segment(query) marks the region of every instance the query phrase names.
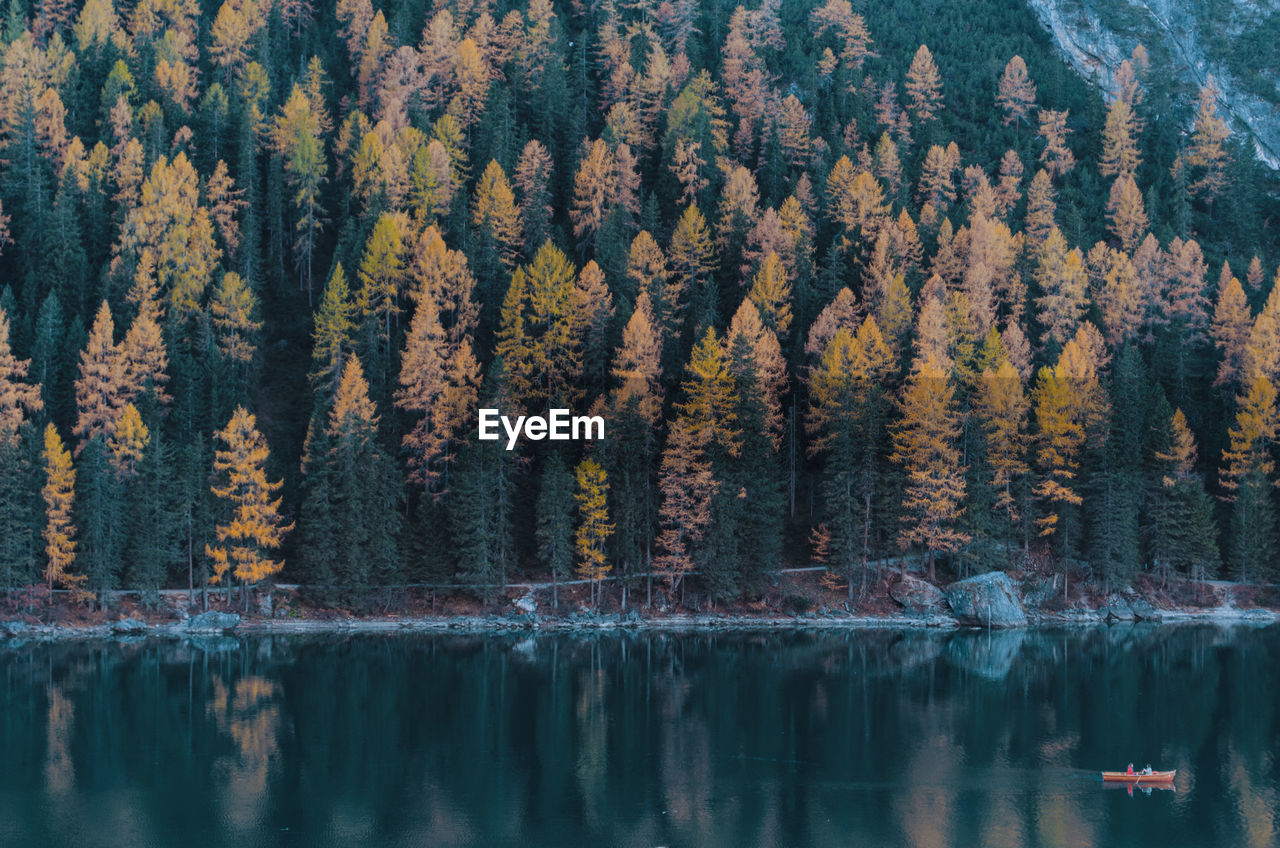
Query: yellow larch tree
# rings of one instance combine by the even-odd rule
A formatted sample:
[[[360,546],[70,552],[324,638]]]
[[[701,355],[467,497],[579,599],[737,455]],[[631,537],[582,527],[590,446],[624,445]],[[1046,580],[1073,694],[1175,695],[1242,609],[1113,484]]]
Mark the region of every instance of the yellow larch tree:
[[[915,120],[922,124],[931,120],[936,116],[941,104],[941,94],[942,84],[938,68],[928,47],[922,44],[916,52],[907,72],[905,88]]]
[[[1005,112],[1004,125],[1009,125],[1028,121],[1028,114],[1035,104],[1036,88],[1028,73],[1026,64],[1022,57],[1015,55],[1007,64],[999,80],[996,101],[997,106]]]
[[[935,562],[938,553],[956,551],[971,538],[956,526],[964,511],[965,469],[957,443],[961,426],[960,415],[956,407],[955,390],[948,373],[932,355],[918,363],[908,381],[899,405],[901,416],[893,430],[893,461],[902,467],[907,479],[903,500],[903,524],[898,533],[899,546],[905,551],[916,545],[924,547],[930,580],[936,579]]]
[[[0,439],[15,442],[22,427],[30,415],[39,412],[43,407],[40,386],[26,383],[31,360],[19,360],[13,355],[10,343],[10,322],[5,310],[0,306]]]
[[[55,426],[51,422],[45,428],[43,458],[46,482],[42,490],[46,519],[43,533],[47,559],[45,578],[50,590],[59,585],[71,589],[74,596],[82,593],[81,585],[86,581],[85,575],[72,575],[71,568],[75,559],[75,527],[72,516],[75,497],[75,472],[70,454],[65,448]]]
[[[242,406],[236,409],[226,427],[215,434],[223,446],[216,451],[213,470],[217,481],[210,491],[228,507],[230,517],[216,526],[216,545],[206,545],[205,552],[212,562],[214,571],[211,582],[220,583],[231,577],[241,582],[246,611],[250,586],[277,574],[283,567],[283,561],[270,558],[294,525],[285,523],[280,513],[280,498],[274,496],[283,485],[282,481],[269,481],[265,472],[269,453],[267,443],[257,428],[255,418]]]
[[[1103,153],[1098,165],[1098,172],[1105,177],[1133,177],[1141,163],[1141,155],[1137,145],[1134,116],[1130,104],[1123,99],[1118,98],[1110,105],[1103,132]]]
[[[1045,140],[1045,146],[1040,155],[1040,160],[1051,177],[1056,178],[1066,174],[1074,168],[1075,158],[1066,141],[1069,130],[1067,126],[1068,111],[1064,111],[1041,109],[1039,114],[1040,120],[1040,136]]]
[[[594,459],[588,458],[578,465],[575,473],[577,488],[574,496],[578,506],[579,521],[575,539],[575,545],[578,561],[577,569],[580,578],[591,581],[593,603],[598,603],[601,581],[611,569],[606,556],[606,545],[615,528],[608,515],[608,484],[606,472]]]
[[[1211,325],[1214,344],[1222,356],[1213,385],[1233,392],[1244,376],[1246,353],[1249,344],[1253,320],[1243,288],[1237,278],[1231,277],[1219,291]]]
[[[85,350],[81,352],[78,377],[75,382],[77,422],[73,432],[80,439],[77,452],[93,437],[100,434],[110,436],[127,401],[128,389],[125,362],[113,338],[114,324],[109,307],[105,300],[98,311]]]
[[[1107,213],[1110,224],[1110,230],[1120,242],[1123,250],[1128,253],[1133,252],[1148,229],[1149,221],[1145,209],[1145,202],[1131,174],[1121,174],[1114,182],[1110,190]]]
[[[496,160],[491,160],[477,183],[472,208],[472,221],[479,230],[491,238],[504,265],[510,270],[517,264],[523,244],[523,225],[515,197],[505,172]]]
[[[1003,513],[1011,530],[1020,523],[1026,528],[1026,492],[1024,486],[1029,470],[1026,458],[1028,444],[1027,425],[1029,404],[1025,395],[1021,376],[1005,356],[1001,355],[998,360],[981,372],[973,405],[974,411],[982,427],[986,448],[986,461],[991,471],[991,484],[997,495],[992,509]],[[1030,542],[1024,532],[1024,549]]]

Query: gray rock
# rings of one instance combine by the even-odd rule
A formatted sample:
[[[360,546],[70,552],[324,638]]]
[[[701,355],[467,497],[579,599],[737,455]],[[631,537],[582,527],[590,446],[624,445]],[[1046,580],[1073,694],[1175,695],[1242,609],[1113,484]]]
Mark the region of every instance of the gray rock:
[[[1028,624],[1026,615],[1013,580],[1005,572],[992,572],[956,582],[946,588],[944,595],[957,619],[963,623],[994,627],[1024,627]]]
[[[1052,577],[1035,578],[1024,581],[1022,585],[1023,601],[1025,607],[1040,607],[1052,600],[1059,598],[1062,594],[1061,582],[1056,575]]]
[[[0,623],[0,631],[14,637],[24,636],[30,632],[31,628],[25,622],[15,620],[7,622]]]
[[[1136,617],[1134,611],[1131,607],[1126,599],[1121,595],[1114,593],[1107,598],[1105,608],[1105,614],[1107,618],[1122,621],[1133,621]]]
[[[132,634],[145,633],[147,629],[147,624],[139,619],[133,618],[127,618],[114,622],[111,626],[112,632],[120,634]]]
[[[908,575],[903,575],[889,589],[890,596],[910,612],[922,614],[936,613],[941,610],[944,599],[942,591],[927,581]]]
[[[242,620],[238,614],[215,611],[210,611],[192,617],[187,621],[186,628],[189,632],[218,633],[236,628]]]
[[[1162,617],[1159,611],[1145,599],[1138,595],[1134,595],[1127,598],[1126,599],[1129,606],[1138,620],[1147,621],[1159,621]]]
[[[532,614],[536,612],[537,608],[536,600],[531,592],[517,599],[513,602],[517,609],[526,614]]]

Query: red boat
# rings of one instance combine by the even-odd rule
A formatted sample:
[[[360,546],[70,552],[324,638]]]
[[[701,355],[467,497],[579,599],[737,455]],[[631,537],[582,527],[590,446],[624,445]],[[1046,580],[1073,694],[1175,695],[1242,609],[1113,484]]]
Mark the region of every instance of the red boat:
[[[1176,770],[1169,771],[1155,771],[1147,774],[1139,773],[1116,772],[1102,771],[1102,777],[1105,782],[1111,782],[1135,784],[1171,783],[1176,775]]]

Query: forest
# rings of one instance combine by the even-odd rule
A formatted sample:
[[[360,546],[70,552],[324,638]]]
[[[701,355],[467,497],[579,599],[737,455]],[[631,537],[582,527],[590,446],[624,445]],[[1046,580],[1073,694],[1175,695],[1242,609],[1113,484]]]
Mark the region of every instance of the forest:
[[[383,587],[492,594],[518,575],[590,581],[592,603],[627,606],[628,597],[693,605],[753,597],[781,565],[824,565],[823,585],[855,599],[889,567],[911,563],[935,581],[1037,560],[1108,587],[1140,576],[1269,580],[1275,569],[1280,300],[1276,178],[1224,116],[1212,77],[1198,92],[1177,89],[1139,46],[1102,93],[1073,76],[1017,0],[760,1],[749,7],[712,0],[336,0],[7,0],[0,28],[0,580],[6,594],[105,605],[122,589],[154,604],[162,588],[242,589],[297,582],[317,603],[360,610]],[[507,443],[477,439],[477,409],[532,416],[560,407],[607,422],[600,441]]]

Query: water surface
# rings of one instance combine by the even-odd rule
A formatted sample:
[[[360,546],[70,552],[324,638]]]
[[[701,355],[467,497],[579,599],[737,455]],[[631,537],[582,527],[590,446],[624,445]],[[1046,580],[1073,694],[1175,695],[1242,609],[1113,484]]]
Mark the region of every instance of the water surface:
[[[0,846],[23,848],[73,845],[214,848],[253,846],[904,846],[1277,845],[1280,798],[1280,628],[1164,627],[1065,632],[929,633],[867,631],[747,635],[433,636],[220,639],[0,646]],[[1104,790],[1096,772],[1131,762],[1178,769],[1177,792]]]

